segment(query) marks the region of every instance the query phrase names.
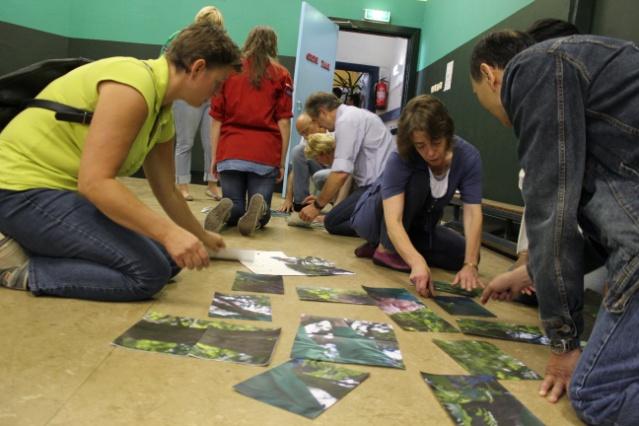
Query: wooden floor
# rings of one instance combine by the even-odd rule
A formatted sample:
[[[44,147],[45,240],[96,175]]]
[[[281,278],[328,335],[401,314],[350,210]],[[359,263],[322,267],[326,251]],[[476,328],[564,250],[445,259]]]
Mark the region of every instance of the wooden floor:
[[[458,334],[407,332],[395,327],[407,370],[357,366],[352,367],[370,373],[370,378],[330,409],[313,421],[243,396],[233,391],[233,385],[265,371],[266,367],[255,367],[128,350],[111,346],[111,341],[151,310],[173,315],[205,318],[214,291],[229,292],[236,270],[247,270],[239,263],[217,260],[205,271],[185,271],[154,300],[136,303],[104,303],[33,296],[24,292],[0,290],[0,313],[2,320],[0,343],[0,425],[279,425],[444,425],[453,424],[420,376],[419,371],[441,374],[468,374],[432,342],[433,338],[463,339],[468,337]],[[332,277],[285,277],[285,295],[271,295],[273,310],[273,325],[283,328],[271,366],[277,366],[288,359],[301,313],[386,322],[393,322],[376,307],[298,301],[294,287],[298,284],[351,288],[359,288],[362,284],[413,289],[407,285],[408,275],[375,266],[369,260],[355,258],[352,250],[361,243],[359,239],[331,236],[322,230],[287,227],[283,218],[273,218],[270,224],[251,238],[242,237],[235,229],[223,232],[228,247],[263,250],[280,250],[291,256],[317,256],[333,261],[340,267],[354,271],[356,275]],[[566,398],[554,406],[537,396],[538,381],[500,381],[547,425],[580,424]],[[487,339],[542,375],[548,350],[540,346]],[[488,307],[502,320],[528,324],[538,324],[536,310],[509,303],[491,303]],[[486,280],[507,268],[512,261],[482,248],[481,276]],[[148,204],[160,211],[144,179],[125,179],[126,184]],[[192,186],[195,202],[188,203],[198,218],[203,219],[202,208],[213,204],[204,198],[204,186]],[[453,319],[430,300],[424,303],[453,324]],[[454,275],[434,269],[434,279],[450,280]],[[273,204],[278,206],[282,199],[277,197]]]

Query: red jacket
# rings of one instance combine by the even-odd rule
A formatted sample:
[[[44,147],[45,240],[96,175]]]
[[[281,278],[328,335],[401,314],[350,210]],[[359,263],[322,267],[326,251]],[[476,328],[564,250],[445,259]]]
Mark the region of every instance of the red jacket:
[[[210,115],[217,121],[221,122],[221,132],[215,157],[217,162],[229,159],[238,159],[278,167],[281,163],[282,139],[277,123],[281,119],[292,118],[292,80],[288,71],[280,64],[270,64],[267,68],[259,89],[255,89],[249,79],[249,63],[245,60],[243,64],[243,71],[228,78],[218,96],[211,100]]]

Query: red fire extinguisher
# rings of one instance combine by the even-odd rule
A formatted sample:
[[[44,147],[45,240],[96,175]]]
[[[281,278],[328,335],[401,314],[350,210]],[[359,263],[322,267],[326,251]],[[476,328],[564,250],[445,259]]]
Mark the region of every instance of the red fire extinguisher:
[[[385,78],[383,78],[377,82],[375,86],[376,99],[375,103],[376,109],[386,109],[388,102],[388,93],[389,89],[388,84]]]

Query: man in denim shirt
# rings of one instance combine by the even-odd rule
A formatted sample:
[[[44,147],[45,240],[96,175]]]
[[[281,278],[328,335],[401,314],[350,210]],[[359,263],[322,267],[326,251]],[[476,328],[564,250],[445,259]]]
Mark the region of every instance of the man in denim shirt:
[[[636,338],[639,325],[639,217],[639,49],[630,42],[595,36],[576,36],[554,39],[537,44],[524,32],[504,31],[488,35],[476,45],[471,60],[473,89],[482,105],[505,125],[513,127],[519,140],[519,158],[526,175],[523,190],[530,247],[527,282],[535,283],[542,321],[553,348],[539,393],[555,403],[568,387],[572,404],[583,420],[590,424],[639,424],[639,345]],[[583,239],[592,239],[607,251],[608,291],[593,332],[582,355],[579,350],[579,339],[583,324]],[[490,283],[483,297],[509,298],[522,289],[512,281],[498,279]]]

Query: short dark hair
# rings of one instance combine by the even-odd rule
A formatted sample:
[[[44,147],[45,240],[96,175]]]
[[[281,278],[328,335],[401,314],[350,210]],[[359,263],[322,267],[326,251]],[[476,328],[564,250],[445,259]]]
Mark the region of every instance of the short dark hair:
[[[470,72],[473,80],[480,81],[482,77],[480,67],[483,62],[493,67],[500,69],[504,69],[509,61],[518,53],[535,44],[535,40],[527,33],[520,31],[506,30],[491,33],[481,39],[475,46],[472,53],[470,63]]]
[[[415,131],[423,131],[433,140],[444,138],[447,142],[446,149],[448,150],[452,149],[452,145],[454,133],[454,123],[445,106],[440,100],[433,96],[429,95],[420,95],[410,100],[403,109],[398,122],[397,143],[398,152],[401,157],[406,160],[413,160],[418,155],[413,143],[412,136]]]
[[[332,93],[322,92],[313,92],[307,99],[305,103],[305,111],[312,119],[316,119],[319,115],[320,111],[320,108],[325,108],[331,111],[337,109],[341,105],[341,101]]]
[[[550,18],[536,20],[526,31],[536,42],[541,42],[549,39],[568,36],[581,33],[576,26],[569,22],[558,19]]]
[[[192,63],[199,59],[204,59],[208,69],[223,66],[233,66],[237,71],[241,70],[241,57],[239,48],[232,40],[223,27],[214,24],[207,20],[201,20],[193,23],[181,31],[178,35],[170,44],[165,54],[167,58],[177,69],[185,71],[188,70]]]

